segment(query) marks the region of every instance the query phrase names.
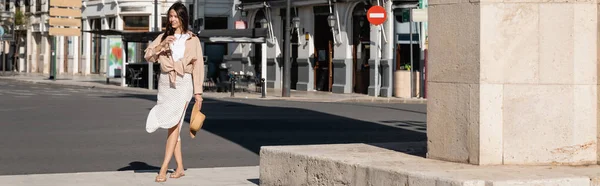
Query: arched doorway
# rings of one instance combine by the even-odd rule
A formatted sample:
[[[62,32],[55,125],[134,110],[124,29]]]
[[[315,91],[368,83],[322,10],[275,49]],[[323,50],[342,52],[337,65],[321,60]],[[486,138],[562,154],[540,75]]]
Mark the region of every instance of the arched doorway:
[[[353,10],[352,15],[352,42],[353,64],[353,92],[363,94],[368,94],[369,79],[370,69],[368,62],[370,57],[370,25],[366,18],[366,13],[371,6],[365,3],[358,3]]]

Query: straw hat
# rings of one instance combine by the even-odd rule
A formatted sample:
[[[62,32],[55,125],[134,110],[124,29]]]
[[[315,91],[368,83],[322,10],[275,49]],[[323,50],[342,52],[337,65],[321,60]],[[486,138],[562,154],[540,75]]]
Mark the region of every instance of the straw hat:
[[[195,138],[196,132],[200,130],[206,118],[206,116],[202,113],[200,111],[198,105],[198,103],[195,103],[191,114],[190,127],[190,134],[191,138]]]

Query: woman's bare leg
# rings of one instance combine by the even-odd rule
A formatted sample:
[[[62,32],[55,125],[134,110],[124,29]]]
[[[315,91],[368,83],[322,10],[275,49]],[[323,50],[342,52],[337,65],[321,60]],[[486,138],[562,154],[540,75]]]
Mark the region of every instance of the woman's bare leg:
[[[177,167],[175,171],[177,173],[183,173],[184,171],[183,161],[182,156],[181,142],[179,139],[176,144],[174,153],[175,159],[177,163]]]
[[[168,130],[168,135],[166,144],[165,155],[159,174],[159,176],[163,177],[166,176],[167,171],[169,163],[174,153],[177,141],[179,137],[179,130],[180,126],[178,123],[177,125],[173,127]]]

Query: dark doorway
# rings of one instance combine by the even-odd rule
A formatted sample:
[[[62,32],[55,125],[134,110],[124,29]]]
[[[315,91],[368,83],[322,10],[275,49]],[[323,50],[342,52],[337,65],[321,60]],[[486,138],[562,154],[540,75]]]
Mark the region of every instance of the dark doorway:
[[[315,13],[314,27],[315,29],[314,37],[315,53],[315,64],[314,68],[315,80],[315,89],[319,91],[326,91],[331,92],[332,86],[332,79],[333,75],[332,62],[334,52],[333,49],[333,37],[331,28],[328,23],[327,18],[329,15],[329,7],[325,6],[325,7],[314,7]]]
[[[370,73],[369,66],[368,62],[370,57],[370,25],[366,18],[366,12],[372,6],[360,3],[354,8],[352,17],[353,33],[352,37],[353,47],[353,92],[363,94],[368,94],[368,87],[370,83],[369,78]]]

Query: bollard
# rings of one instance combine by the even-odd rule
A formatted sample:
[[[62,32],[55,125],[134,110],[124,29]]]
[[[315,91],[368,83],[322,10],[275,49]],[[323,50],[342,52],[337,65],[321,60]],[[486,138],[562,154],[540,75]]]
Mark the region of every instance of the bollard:
[[[265,79],[263,78],[261,78],[261,90],[262,98],[266,98],[266,88]]]
[[[234,97],[235,91],[235,85],[236,79],[234,75],[232,75],[230,79],[231,85],[231,93],[230,97]]]

